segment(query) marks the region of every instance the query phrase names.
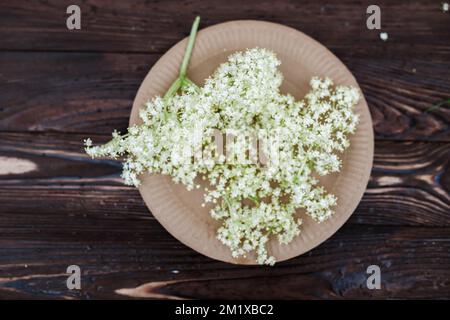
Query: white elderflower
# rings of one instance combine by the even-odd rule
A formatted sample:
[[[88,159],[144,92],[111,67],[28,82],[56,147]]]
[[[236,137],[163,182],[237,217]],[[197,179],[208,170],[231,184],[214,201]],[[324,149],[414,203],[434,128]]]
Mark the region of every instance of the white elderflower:
[[[210,187],[205,189],[203,207],[208,203],[212,204],[211,217],[223,223],[217,232],[218,239],[230,249],[233,257],[243,256],[251,252],[257,252],[257,263],[273,265],[276,259],[267,252],[267,243],[272,239],[277,239],[280,244],[289,244],[300,232],[301,219],[296,212],[300,207],[317,222],[323,222],[331,216],[338,199],[318,184],[313,174],[324,175],[339,171],[341,164],[338,154],[349,146],[348,135],[355,132],[358,119],[353,110],[359,99],[359,91],[353,87],[339,86],[335,87],[331,79],[311,78],[311,90],[301,102],[279,91],[283,77],[278,69],[280,62],[272,51],[256,48],[233,54],[207,79],[202,87],[189,84],[181,88],[181,93],[164,98],[156,97],[147,103],[139,112],[143,125],[130,127],[127,134],[121,136],[115,132],[111,141],[101,146],[93,146],[90,139],[85,139],[86,151],[93,157],[105,156],[125,158],[122,176],[127,184],[139,186],[139,176],[145,173],[157,173],[170,175],[175,182],[184,184],[188,190],[201,187],[194,180],[201,176],[209,182]],[[222,154],[215,158],[204,154],[214,154],[217,150],[216,140],[212,138],[215,131],[235,136],[233,141],[226,140],[226,157]],[[258,153],[256,144],[249,143],[248,137],[258,137],[265,164],[254,160]]]
[[[92,146],[92,140],[89,138],[88,138],[84,140],[84,145],[88,148]]]
[[[448,12],[449,10],[449,3],[445,2],[443,4],[442,2],[441,8],[444,13]]]

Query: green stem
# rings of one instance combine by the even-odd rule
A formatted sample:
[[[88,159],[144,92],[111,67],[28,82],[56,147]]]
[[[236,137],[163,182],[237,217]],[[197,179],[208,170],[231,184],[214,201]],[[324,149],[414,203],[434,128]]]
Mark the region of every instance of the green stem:
[[[182,84],[182,81],[180,77],[178,77],[172,84],[166,93],[165,92],[164,99],[166,99],[174,95],[180,88]]]
[[[200,19],[198,15],[194,21],[190,33],[188,42],[182,62],[178,78],[174,81],[164,96],[164,99],[167,99],[171,97],[181,88],[187,83],[194,84],[193,82],[186,77],[187,71],[188,66],[194,45],[196,36],[198,30]]]
[[[228,208],[231,210],[231,205],[227,196],[223,196],[223,198]]]
[[[427,113],[435,110],[436,109],[437,109],[443,105],[448,104],[450,104],[450,99],[444,99],[426,110],[425,109],[425,113]]]
[[[197,32],[199,26],[200,18],[201,17],[197,16],[194,21],[191,30],[188,42],[183,60],[180,69],[180,74],[179,76],[183,81],[186,76],[187,70],[189,62],[192,52]]]
[[[249,196],[249,198],[255,205],[259,206],[260,202],[258,198],[259,197],[253,196]]]
[[[183,83],[184,84],[189,84],[189,85],[197,87],[197,86],[193,81],[186,77],[185,76]]]

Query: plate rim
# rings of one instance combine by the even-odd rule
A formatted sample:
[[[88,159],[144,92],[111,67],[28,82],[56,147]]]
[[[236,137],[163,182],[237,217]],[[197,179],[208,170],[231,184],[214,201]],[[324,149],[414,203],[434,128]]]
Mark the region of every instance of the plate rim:
[[[366,169],[364,180],[365,187],[360,189],[360,193],[355,199],[348,209],[349,213],[346,215],[345,219],[324,238],[314,242],[306,251],[281,259],[277,259],[277,263],[294,258],[312,250],[332,237],[348,220],[352,215],[360,202],[363,196],[370,178],[371,170],[373,166],[374,148],[374,138],[372,118],[366,101],[363,93],[359,85],[354,76],[345,64],[326,47],[316,40],[308,35],[294,28],[277,23],[259,20],[234,20],[220,23],[204,28],[198,32],[198,39],[203,35],[210,32],[214,32],[229,27],[243,26],[276,28],[283,31],[291,33],[296,36],[300,36],[318,46],[339,63],[341,68],[345,68],[345,71],[358,88],[361,94],[361,103],[368,119],[368,126],[370,129],[368,133],[368,153],[367,157],[369,161]],[[133,113],[136,119],[136,112],[143,106],[137,102],[147,88],[146,81],[155,70],[176,54],[181,62],[181,55],[188,40],[188,36],[175,44],[154,63],[140,85],[133,102],[129,123],[131,125],[136,123],[133,119]],[[138,190],[151,213],[160,224],[174,237],[183,244],[200,253],[213,259],[235,264],[256,265],[256,261],[251,261],[231,258],[231,252],[228,258],[222,258],[214,256],[203,247],[199,248],[188,243],[177,234],[174,234],[166,224],[161,221],[151,208],[152,204],[147,202],[145,193],[141,185]],[[174,81],[176,76],[173,76]],[[151,174],[144,174],[148,176]]]

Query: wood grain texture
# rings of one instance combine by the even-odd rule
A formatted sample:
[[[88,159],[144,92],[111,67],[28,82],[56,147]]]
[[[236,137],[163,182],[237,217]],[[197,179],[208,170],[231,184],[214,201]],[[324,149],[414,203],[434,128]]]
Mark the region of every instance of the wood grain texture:
[[[450,52],[450,22],[447,15],[440,10],[440,2],[431,0],[419,1],[377,1],[382,10],[382,28],[389,33],[389,42],[383,43],[379,37],[379,32],[366,29],[366,9],[372,2],[367,0],[361,1],[347,0],[323,3],[313,0],[300,1],[296,0],[287,0],[274,2],[270,0],[231,0],[224,2],[220,0],[197,0],[183,1],[175,0],[151,1],[139,0],[129,4],[123,1],[86,0],[79,3],[82,14],[82,30],[70,31],[66,28],[66,7],[74,3],[69,0],[48,0],[44,1],[18,0],[2,3],[0,13],[0,20],[2,24],[0,50],[17,50],[129,52],[162,53],[179,40],[187,35],[195,15],[202,15],[202,28],[229,20],[250,19],[265,20],[281,23],[298,29],[313,37],[334,51],[338,55],[349,52],[354,56],[375,57],[394,57],[407,52],[409,56],[422,57],[425,53],[428,58],[445,59]]]
[[[115,129],[126,131],[130,111],[137,89],[148,71],[160,55],[81,53],[23,53],[0,52],[0,81],[2,85],[2,93],[0,97],[0,131],[50,131],[98,133],[108,134]],[[346,57],[344,61],[358,80],[368,102],[373,119],[376,138],[394,140],[450,141],[450,109],[445,106],[431,112],[426,111],[435,103],[450,96],[450,61],[430,62],[420,60],[384,59],[370,59]]]
[[[120,177],[121,167],[119,162],[110,160],[92,160],[84,153],[82,143],[84,135],[66,134],[49,134],[0,133],[0,160],[3,164],[29,161],[35,164],[36,170],[12,174],[0,174],[0,198],[3,214],[3,224],[7,224],[11,227],[24,223],[38,212],[42,213],[39,220],[32,224],[37,227],[45,227],[54,220],[56,233],[64,230],[56,227],[68,217],[75,218],[89,216],[100,223],[104,219],[126,224],[131,215],[140,219],[150,219],[148,212],[138,192],[132,187],[123,185]],[[378,141],[375,146],[374,164],[370,181],[364,197],[350,223],[359,224],[386,225],[450,226],[450,144],[431,142],[400,142]],[[95,136],[94,141],[107,142],[109,136]],[[81,219],[82,223],[89,225],[89,219]],[[4,232],[3,237],[12,236]]]
[[[111,240],[111,234],[117,231],[104,228],[89,231],[90,235],[76,233],[63,237],[54,236],[53,241],[40,239],[15,241],[0,240],[0,298],[14,297],[39,298],[127,298],[115,292],[121,289],[132,289],[147,283],[141,296],[152,298],[174,298],[270,299],[379,298],[450,298],[449,275],[449,259],[450,242],[448,228],[375,227],[346,225],[330,239],[307,254],[279,264],[274,267],[246,267],[222,263],[206,258],[182,245],[170,236],[155,222],[150,222],[142,229],[143,237],[130,239],[135,230],[128,230],[129,238],[120,233]],[[67,278],[66,267],[72,264],[78,264],[82,270],[82,290],[67,290],[65,282]],[[382,273],[382,290],[368,290],[366,286],[366,268],[373,264],[379,265]],[[134,290],[118,292],[136,295]]]
[[[82,13],[82,31],[68,31],[66,27],[66,8],[73,0],[17,0],[0,2],[0,299],[144,298],[309,299],[414,298],[450,299],[450,113],[448,105],[427,113],[433,104],[450,97],[450,15],[440,11],[440,1],[377,1],[382,11],[382,30],[390,34],[387,43],[380,40],[379,31],[366,29],[366,7],[373,2],[348,0],[336,2],[311,0],[254,0],[124,1],[85,0],[79,2]],[[165,51],[187,35],[194,15],[202,15],[201,28],[234,19],[258,19],[276,22],[293,27],[311,36],[329,48],[347,65],[359,82],[370,107],[376,138],[374,165],[368,188],[359,206],[348,222],[331,238],[307,254],[279,264],[275,268],[234,266],[209,259],[188,248],[169,235],[153,217],[134,188],[123,185],[120,178],[120,162],[108,160],[91,160],[82,151],[82,140],[90,135],[97,142],[105,142],[113,129],[125,130],[135,93],[148,70]],[[66,267],[76,263],[82,268],[82,291],[66,289]],[[366,268],[372,264],[380,265],[382,275],[382,290],[368,290]]]
[[[0,133],[0,159],[5,162],[30,161],[36,165],[36,170],[0,175],[0,235],[0,298],[127,298],[132,297],[155,298],[252,298],[256,299],[357,298],[437,298],[450,297],[449,274],[450,227],[449,166],[450,145],[446,143],[428,142],[377,142],[372,177],[367,191],[360,205],[348,223],[324,244],[304,255],[280,264],[274,268],[234,266],[209,259],[188,248],[170,236],[151,215],[136,190],[122,185],[119,178],[120,168],[117,162],[106,160],[91,160],[83,154],[81,142],[83,135],[63,134]],[[65,286],[65,268],[71,264],[81,265],[83,273],[82,291],[68,291]],[[380,265],[383,277],[383,290],[373,291],[366,289],[366,268],[372,264]],[[108,136],[96,136],[97,141],[106,141]]]
[[[139,86],[149,69],[157,59],[157,55],[129,55],[89,54],[71,53],[67,54],[55,53],[0,53],[0,63],[2,90],[0,97],[0,130],[57,131],[77,132],[110,133],[112,128],[126,129],[133,99]]]

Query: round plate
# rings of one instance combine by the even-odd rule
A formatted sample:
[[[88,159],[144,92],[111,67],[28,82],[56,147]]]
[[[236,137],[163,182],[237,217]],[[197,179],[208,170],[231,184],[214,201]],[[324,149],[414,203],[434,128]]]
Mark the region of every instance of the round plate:
[[[312,76],[330,77],[338,85],[344,84],[359,87],[354,77],[342,62],[321,44],[297,30],[277,24],[259,21],[233,21],[212,26],[202,30],[198,33],[187,76],[200,85],[233,52],[255,47],[269,48],[276,53],[281,62],[280,68],[284,78],[281,91],[292,94],[296,99],[301,99],[309,90],[309,81]],[[345,223],[357,206],[365,190],[371,172],[374,144],[371,118],[364,96],[356,107],[356,112],[361,117],[356,133],[350,137],[351,145],[342,156],[343,164],[340,172],[320,179],[322,185],[330,192],[338,197],[338,204],[334,207],[335,213],[330,219],[320,224],[315,222],[300,210],[297,213],[303,217],[301,232],[289,245],[280,245],[275,238],[268,243],[269,254],[273,255],[279,262],[303,254],[328,239]],[[203,197],[202,188],[194,191],[187,191],[183,185],[173,183],[168,176],[147,174],[141,177],[142,183],[139,189],[146,204],[155,217],[173,236],[186,245],[208,257],[227,262],[241,264],[256,264],[254,254],[234,260],[229,249],[216,239],[216,230],[221,224],[210,217],[208,207],[201,208]],[[177,44],[161,57],[147,75],[140,87],[134,102],[130,117],[130,125],[140,123],[138,112],[145,102],[156,95],[163,95],[177,76],[187,42],[187,38]]]

